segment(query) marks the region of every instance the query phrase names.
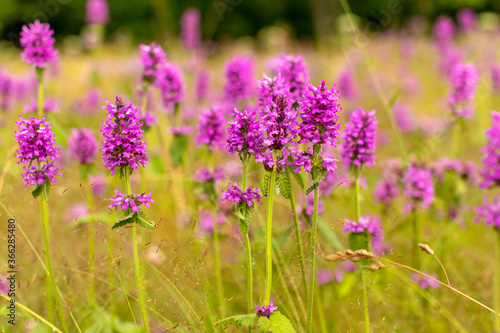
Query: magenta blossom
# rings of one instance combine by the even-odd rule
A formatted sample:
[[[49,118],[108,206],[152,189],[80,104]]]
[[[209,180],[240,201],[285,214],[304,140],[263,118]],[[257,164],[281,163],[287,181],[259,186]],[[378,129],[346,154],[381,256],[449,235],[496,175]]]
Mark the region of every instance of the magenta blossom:
[[[57,103],[51,99],[47,98],[44,103],[43,109],[44,113],[50,113],[48,112],[57,113],[59,112],[59,108]],[[31,104],[28,104],[24,105],[23,110],[24,113],[28,113],[31,112],[36,113],[38,108],[37,100],[33,98],[31,102]]]
[[[474,219],[475,222],[480,222],[482,219],[486,225],[491,225],[500,230],[500,203],[498,199],[498,195],[496,195],[491,203],[487,203],[486,197],[484,201],[485,204],[482,206],[475,207],[475,211],[477,215]]]
[[[359,108],[351,114],[349,123],[342,134],[341,157],[346,167],[355,166],[359,168],[365,165],[369,167],[375,164],[375,146],[378,127],[378,122],[375,116],[375,110],[365,112],[362,108]]]
[[[418,206],[424,209],[428,209],[434,200],[434,188],[431,170],[416,167],[414,166],[410,166],[403,176],[404,192],[404,196],[407,198],[408,202],[404,209],[407,211],[415,210]]]
[[[139,206],[144,205],[149,208],[150,208],[149,202],[150,203],[155,201],[151,199],[151,190],[149,194],[141,193],[143,194],[132,194],[128,195],[122,194],[115,188],[114,192],[116,196],[108,198],[113,202],[107,207],[112,210],[116,210],[120,209],[126,211],[130,209],[133,214],[139,211]]]
[[[282,77],[288,86],[288,90],[290,94],[289,98],[292,105],[299,102],[301,98],[303,89],[306,87],[309,80],[309,75],[304,57],[300,56],[288,55],[282,54],[277,61],[276,69],[278,74]]]
[[[225,130],[225,121],[222,110],[214,108],[204,109],[199,119],[198,128],[198,132],[196,138],[196,142],[198,145],[198,147],[202,145],[206,145],[209,150],[222,149],[224,145],[225,137],[226,139]]]
[[[85,164],[89,164],[93,163],[96,154],[98,149],[98,145],[95,137],[90,129],[86,128],[80,129],[72,129],[70,137],[68,141],[68,148],[70,155],[72,159],[80,163]]]
[[[366,216],[359,216],[359,222],[351,221],[353,220],[346,219],[343,228],[343,233],[362,233],[366,231],[371,234],[376,234],[380,229],[380,220],[378,217]]]
[[[269,304],[267,307],[264,305],[260,306],[256,306],[256,313],[258,317],[269,317],[273,312],[277,310],[277,308],[274,304],[272,299],[271,299]]]
[[[185,95],[185,88],[183,75],[178,66],[172,63],[166,61],[157,71],[157,76],[155,85],[160,89],[162,101],[165,108],[169,111],[173,109],[175,105],[179,103],[184,99]]]
[[[220,181],[224,179],[224,173],[222,168],[220,167],[216,167],[214,171],[212,173],[209,168],[205,168],[199,169],[199,170],[196,175],[195,178],[197,181],[206,182],[212,181],[216,182]]]
[[[223,194],[222,201],[226,200],[234,202],[234,203],[245,202],[247,206],[253,206],[255,200],[261,204],[260,199],[264,197],[263,195],[259,194],[260,190],[256,188],[254,190],[252,186],[250,186],[244,191],[241,190],[236,183],[232,185],[228,182],[228,190],[222,192]]]
[[[488,188],[500,185],[500,112],[491,111],[491,127],[486,131],[487,145],[482,149],[483,157],[482,161],[483,167],[480,173],[483,179],[480,185],[481,188]]]
[[[472,117],[473,109],[473,102],[478,82],[478,75],[476,67],[471,64],[458,64],[452,69],[451,76],[451,80],[452,90],[449,96],[449,103],[455,116],[459,117],[470,118]]]
[[[47,63],[51,63],[57,60],[58,54],[57,50],[54,47],[55,40],[52,36],[54,32],[50,27],[48,23],[41,23],[37,20],[33,23],[31,23],[22,27],[20,42],[21,45],[24,49],[21,54],[22,59],[30,64],[34,65],[36,67],[45,68]]]
[[[250,97],[254,86],[253,72],[254,68],[253,59],[245,57],[238,56],[226,63],[225,75],[226,77],[226,82],[224,89],[226,99],[234,103],[242,101]]]
[[[86,9],[86,24],[97,24],[102,25],[106,24],[109,20],[109,11],[108,4],[106,0],[87,0]]]
[[[148,45],[140,44],[139,48],[141,55],[141,62],[143,66],[143,74],[142,78],[144,82],[150,84],[154,84],[158,75],[159,69],[166,61],[165,54],[161,46],[153,42]]]
[[[193,49],[197,48],[200,44],[201,40],[201,15],[199,10],[194,8],[188,8],[183,14],[181,20],[181,39],[184,45],[188,49]]]

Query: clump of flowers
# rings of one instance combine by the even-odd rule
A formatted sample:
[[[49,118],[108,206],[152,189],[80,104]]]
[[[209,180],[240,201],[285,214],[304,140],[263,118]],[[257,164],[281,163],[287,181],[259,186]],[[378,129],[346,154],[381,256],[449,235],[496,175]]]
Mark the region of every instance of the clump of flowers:
[[[409,201],[405,207],[405,211],[413,211],[419,207],[423,209],[428,209],[434,200],[434,189],[431,170],[430,170],[414,166],[410,166],[403,176],[404,191],[404,195]]]
[[[476,12],[470,8],[465,8],[460,10],[457,14],[457,18],[460,28],[466,33],[472,32],[472,31],[476,29],[477,23],[477,19]]]
[[[357,98],[358,94],[355,84],[355,81],[353,73],[349,68],[345,68],[340,74],[337,80],[338,85],[338,89],[341,94],[343,99],[349,100],[353,100]]]
[[[500,185],[500,164],[497,162],[500,161],[500,112],[491,111],[491,117],[492,121],[491,126],[486,132],[486,137],[488,141],[487,145],[482,150],[484,156],[482,160],[483,168],[480,172],[483,180],[480,184],[480,188],[488,188]]]
[[[253,76],[254,64],[252,58],[238,56],[226,63],[225,74],[226,78],[226,82],[224,89],[226,99],[234,103],[240,102],[250,97],[252,93],[253,85]]]
[[[52,36],[54,32],[47,23],[41,23],[38,19],[33,23],[31,23],[22,27],[20,42],[21,45],[24,49],[21,54],[22,59],[36,67],[42,68],[46,67],[46,64],[53,62],[57,59],[58,53],[54,46],[55,40]]]
[[[37,186],[45,184],[47,182],[52,183],[56,182],[55,175],[62,175],[59,171],[61,167],[54,164],[59,157],[58,152],[58,148],[54,147],[55,142],[54,138],[54,134],[51,130],[52,126],[45,118],[41,119],[32,117],[28,121],[19,116],[20,120],[15,123],[18,127],[15,133],[15,138],[19,145],[17,152],[18,164],[24,164],[22,177],[25,182],[25,186]]]
[[[375,199],[379,202],[387,206],[391,205],[391,204],[398,195],[399,193],[397,181],[396,177],[389,176],[382,179],[376,186],[374,191]]]
[[[451,80],[452,90],[449,97],[449,103],[455,116],[460,117],[468,118],[472,117],[473,109],[473,102],[478,82],[478,77],[477,70],[473,64],[458,64],[452,69]]]
[[[256,306],[256,313],[258,317],[265,317],[269,318],[269,317],[273,312],[277,310],[277,306],[275,306],[272,299],[270,299],[270,302],[268,306],[267,307],[264,305],[260,306]]]
[[[290,95],[290,100],[291,104],[298,103],[301,98],[303,89],[306,87],[309,80],[309,74],[306,65],[304,57],[300,56],[290,55],[286,55],[284,54],[279,57],[276,68],[277,72],[284,80],[287,84]]]
[[[323,270],[318,270],[317,275],[317,283],[319,286],[322,285],[327,284],[333,281],[333,277],[329,269],[321,269]]]
[[[112,201],[108,208],[112,210],[117,210],[122,209],[120,210],[126,211],[130,210],[133,213],[139,212],[139,206],[143,205],[150,208],[149,202],[150,203],[155,201],[151,199],[151,190],[149,194],[141,193],[143,194],[132,194],[126,195],[121,193],[116,189],[114,190],[115,196],[108,198]]]
[[[181,20],[181,39],[184,46],[188,49],[194,49],[198,47],[201,41],[201,30],[200,26],[201,16],[199,10],[192,8],[188,8],[183,14]]]
[[[341,148],[341,157],[346,166],[355,166],[360,168],[364,165],[369,167],[375,164],[375,157],[374,153],[378,126],[378,122],[375,116],[375,110],[365,112],[362,108],[359,108],[351,114],[349,123],[348,124],[342,135],[343,141]]]
[[[224,173],[222,168],[215,168],[213,172],[211,172],[209,168],[201,168],[197,173],[195,177],[195,179],[199,181],[206,182],[212,181],[216,182],[220,181],[224,179]]]
[[[500,203],[498,199],[498,195],[496,195],[491,203],[488,203],[485,198],[485,203],[483,206],[479,206],[474,209],[477,215],[474,219],[475,222],[480,222],[482,219],[486,225],[491,225],[499,230],[500,230]]]
[[[106,107],[102,107],[108,111],[107,121],[103,121],[103,128],[99,131],[103,134],[102,149],[104,166],[111,171],[112,176],[117,168],[128,167],[132,169],[137,169],[141,163],[144,168],[148,161],[148,155],[146,151],[146,142],[143,141],[143,131],[141,128],[140,115],[137,107],[133,107],[133,102],[127,105],[124,104],[121,98],[117,95],[115,104],[110,103],[106,98]]]
[[[183,76],[179,68],[174,64],[169,62],[165,62],[159,69],[157,72],[156,82],[156,86],[160,89],[162,101],[164,106],[167,110],[171,110],[177,104],[185,97],[185,89]]]
[[[453,39],[454,35],[454,24],[452,19],[448,16],[439,16],[436,21],[434,27],[433,34],[434,32],[434,38],[439,42],[449,42]]]
[[[220,109],[210,108],[208,109],[204,109],[200,117],[196,139],[198,146],[205,145],[211,150],[222,149],[224,145],[224,141],[226,137],[225,132],[225,123],[224,119],[223,114]]]
[[[238,153],[240,157],[244,154],[259,154],[263,146],[264,139],[262,126],[257,117],[257,113],[253,111],[249,111],[245,110],[241,111],[235,108],[231,116],[233,118],[228,121],[229,125],[228,130],[228,136],[226,139],[226,152],[232,154]]]
[[[346,219],[343,227],[343,233],[364,233],[365,231],[371,234],[375,234],[379,231],[380,227],[380,221],[378,218],[369,216],[360,216],[358,222]]]
[[[109,10],[108,5],[106,0],[88,0],[86,6],[86,23],[88,24],[105,25],[109,20]]]
[[[235,203],[244,203],[248,206],[253,206],[255,199],[259,204],[263,203],[259,200],[265,196],[259,194],[260,190],[256,188],[255,189],[251,186],[247,187],[244,191],[236,184],[232,185],[228,182],[228,190],[222,191],[223,195],[222,200],[226,200],[231,201]]]
[[[258,84],[260,89],[258,100],[258,108],[259,112],[267,112],[274,107],[279,97],[280,98],[287,97],[289,100],[292,96],[289,91],[289,87],[283,77],[279,74],[273,78],[271,78],[264,74],[262,80],[260,80]]]
[[[161,46],[153,42],[148,45],[140,44],[139,48],[141,55],[141,60],[143,67],[143,74],[142,79],[144,83],[149,84],[154,84],[156,81],[160,67],[166,62],[165,54]]]
[[[89,164],[93,163],[96,154],[98,149],[98,145],[95,137],[93,134],[91,129],[85,128],[80,129],[72,129],[70,137],[68,141],[68,148],[70,155],[72,159],[80,163],[85,164]]]

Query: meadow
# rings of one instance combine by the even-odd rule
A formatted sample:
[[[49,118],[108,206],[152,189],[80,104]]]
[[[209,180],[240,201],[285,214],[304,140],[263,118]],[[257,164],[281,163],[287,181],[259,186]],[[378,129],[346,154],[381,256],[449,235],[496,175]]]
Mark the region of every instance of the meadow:
[[[478,20],[470,13],[469,20],[441,17],[433,24],[416,20],[405,29],[367,34],[346,17],[346,28],[323,46],[292,39],[283,29],[275,28],[255,39],[244,38],[215,45],[200,41],[195,11],[184,20],[183,33],[176,42],[148,41],[138,46],[125,36],[101,42],[104,21],[90,22],[86,38],[50,42],[51,35],[41,26],[20,48],[3,41],[0,53],[0,214],[2,221],[2,270],[0,322],[4,332],[118,332],[390,332],[500,332],[500,205],[496,200],[500,178],[500,116],[496,111],[500,102],[499,24]],[[9,295],[9,243],[15,233],[15,295]],[[8,324],[10,299],[16,299],[15,325]],[[42,53],[31,41],[46,33]],[[9,229],[8,219],[15,219],[15,229]]]

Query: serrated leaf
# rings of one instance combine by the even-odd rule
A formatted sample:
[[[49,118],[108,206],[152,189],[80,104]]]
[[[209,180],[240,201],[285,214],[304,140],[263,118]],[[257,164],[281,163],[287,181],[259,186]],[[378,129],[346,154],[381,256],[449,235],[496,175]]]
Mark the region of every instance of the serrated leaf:
[[[239,202],[236,207],[235,214],[238,218],[239,227],[240,231],[243,235],[247,234],[249,229],[249,225],[251,220],[254,208],[254,206],[247,206],[245,202]]]
[[[299,171],[299,173],[294,172],[292,167],[288,165],[287,164],[286,169],[287,173],[292,174],[296,181],[302,189],[305,189],[305,183],[303,179],[302,175]]]
[[[271,314],[269,319],[271,323],[272,333],[295,333],[296,331],[293,326],[293,325],[289,319],[278,311],[276,311]]]
[[[271,332],[272,327],[270,319],[269,319],[266,317],[259,317],[257,324],[258,324],[258,328],[263,332]]]
[[[38,185],[31,193],[34,199],[35,197],[35,199],[43,193],[44,189],[43,190],[44,184],[40,184],[42,185]]]
[[[319,183],[313,183],[306,191],[306,195],[308,195],[319,186]]]
[[[282,172],[284,173],[278,173],[276,179],[277,186],[282,196],[287,199],[290,199],[291,195],[291,186],[290,179],[287,172]]]
[[[51,185],[50,181],[47,177],[45,180],[45,182],[43,188],[43,194],[46,201],[47,203],[49,200],[49,196]]]
[[[157,226],[154,221],[153,221],[140,210],[140,211],[135,214],[137,214],[137,218],[136,222],[141,226],[147,229],[152,230],[156,229],[158,227]]]
[[[135,223],[135,222],[137,218],[137,213],[132,213],[134,214],[130,214],[119,220],[112,226],[112,230],[113,229],[124,226],[128,224],[130,224]]]
[[[235,323],[243,327],[251,327],[254,323],[257,317],[256,314],[243,314],[241,315],[237,315],[225,318],[215,323],[215,326],[226,325],[231,323]]]
[[[268,195],[269,190],[270,174],[269,172],[266,172],[261,180],[261,189],[264,196],[267,197]]]
[[[174,135],[171,146],[170,147],[170,156],[172,161],[172,165],[175,167],[179,166],[181,164],[183,156],[185,153],[187,149],[188,140],[186,135]]]

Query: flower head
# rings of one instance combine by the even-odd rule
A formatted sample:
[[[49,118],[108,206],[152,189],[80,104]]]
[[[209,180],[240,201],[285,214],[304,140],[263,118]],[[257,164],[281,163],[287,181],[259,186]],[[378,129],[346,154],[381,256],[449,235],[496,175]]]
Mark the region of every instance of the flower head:
[[[480,222],[482,219],[486,225],[492,225],[496,228],[500,230],[500,203],[498,199],[498,195],[496,195],[491,203],[488,203],[485,198],[483,206],[475,207],[475,211],[477,215],[474,219],[475,222]]]
[[[232,185],[228,182],[228,190],[222,191],[223,195],[222,200],[226,200],[231,201],[235,203],[244,202],[248,206],[253,206],[255,199],[261,204],[263,203],[259,200],[265,196],[259,194],[260,190],[256,188],[255,189],[251,186],[247,187],[245,191],[239,188],[237,184]]]
[[[458,12],[457,17],[458,23],[461,29],[465,32],[470,32],[476,29],[477,24],[477,20],[476,13],[475,11],[469,8],[466,8],[462,9]]]
[[[272,299],[271,299],[269,304],[267,307],[264,305],[260,306],[256,306],[256,313],[258,317],[269,317],[271,314],[272,313],[277,310],[277,308],[274,304]]]
[[[216,182],[220,181],[224,179],[224,173],[222,168],[218,167],[217,166],[213,172],[211,172],[209,168],[203,168],[198,171],[195,177],[196,180],[203,182],[207,182],[212,181]]]
[[[69,152],[72,158],[80,163],[85,164],[89,164],[93,163],[96,154],[98,149],[98,145],[95,137],[90,129],[86,128],[80,129],[72,129],[70,137],[68,141],[68,146]]]
[[[340,74],[337,80],[338,84],[338,89],[343,98],[347,100],[355,100],[358,95],[358,93],[355,85],[355,81],[353,73],[349,68],[345,68]]]
[[[254,66],[253,59],[246,57],[238,56],[226,63],[225,72],[226,82],[224,89],[226,99],[234,103],[237,103],[250,97],[252,93],[252,89],[254,88],[253,74]]]
[[[329,283],[333,281],[333,277],[329,269],[323,269],[322,270],[318,270],[316,275],[317,281],[318,286],[323,285]]]
[[[235,108],[231,116],[233,118],[228,121],[229,126],[228,129],[228,136],[226,139],[226,152],[231,154],[238,153],[260,154],[262,147],[263,149],[264,134],[262,125],[257,116],[257,112],[244,110],[240,111]]]
[[[212,212],[208,211],[203,211],[201,212],[200,213],[199,224],[199,228],[197,232],[198,237],[199,236],[206,235],[211,236],[213,235],[214,225],[214,221]],[[224,223],[224,215],[222,214],[217,214],[216,219],[216,223],[220,224]]]
[[[360,216],[358,222],[353,221],[346,218],[343,228],[343,233],[362,233],[366,231],[371,234],[376,234],[380,229],[380,220],[378,217],[366,216]]]
[[[103,127],[100,131],[103,135],[102,147],[103,159],[106,168],[110,170],[113,175],[116,167],[129,167],[133,169],[137,169],[141,163],[144,168],[148,161],[148,155],[146,151],[146,142],[143,141],[143,131],[141,128],[140,115],[137,107],[133,107],[133,102],[128,105],[124,104],[121,98],[117,95],[115,104],[111,104],[106,98],[106,106],[102,107],[108,111],[107,120],[102,123]]]
[[[284,80],[288,86],[288,90],[290,94],[290,100],[291,104],[298,103],[302,95],[302,90],[306,87],[309,80],[309,74],[306,65],[304,57],[300,56],[288,55],[283,54],[278,59],[276,68],[278,73]]]
[[[397,186],[397,182],[396,177],[390,176],[385,178],[384,178],[376,185],[374,193],[376,201],[377,201],[387,206],[391,204],[398,195],[399,191]]]
[[[198,131],[196,139],[198,146],[205,145],[211,150],[219,149],[223,148],[226,136],[225,131],[225,123],[223,114],[220,109],[211,108],[209,109],[204,109],[200,117],[198,127]]]
[[[342,136],[343,142],[341,148],[341,157],[346,166],[350,166],[353,165],[359,167],[365,165],[369,167],[375,164],[375,154],[374,154],[378,125],[377,127],[378,122],[375,116],[375,110],[365,112],[362,108],[359,108],[351,114],[349,123],[344,131]]]
[[[268,77],[264,73],[263,79],[258,82],[260,89],[258,100],[258,109],[260,113],[266,112],[270,109],[275,108],[278,98],[286,97],[289,101],[292,95],[290,93],[288,84],[280,74],[273,78]]]
[[[192,8],[188,8],[183,14],[181,20],[181,36],[182,42],[187,49],[193,49],[198,47],[201,41],[201,27],[200,29],[201,15],[198,9]]]
[[[405,208],[406,211],[414,210],[419,206],[423,209],[428,209],[434,200],[434,188],[432,178],[432,174],[430,170],[413,166],[410,166],[403,176],[404,191],[404,195],[409,201]]]
[[[339,98],[338,92],[334,87],[330,89],[326,86],[323,80],[320,85],[316,87],[311,84],[304,90],[302,99],[300,103],[300,116],[303,122],[299,124],[299,129],[300,143],[313,142],[311,143],[328,144],[335,147],[339,134],[340,124],[338,121],[338,112],[342,109],[337,102]]]
[[[149,208],[150,208],[149,202],[150,203],[155,201],[151,199],[151,190],[149,194],[141,193],[143,194],[133,194],[127,195],[120,193],[116,188],[114,191],[116,197],[108,197],[112,201],[108,208],[112,210],[118,210],[120,209],[124,211],[131,210],[131,212],[135,213],[139,211],[139,206],[144,205]]]
[[[439,16],[436,21],[434,27],[434,31],[433,31],[435,39],[440,42],[445,42],[449,41],[453,39],[454,33],[454,24],[452,19],[448,16]]]
[[[491,126],[486,132],[486,137],[488,141],[487,145],[482,150],[483,154],[482,165],[483,163],[483,168],[480,173],[483,179],[480,185],[481,188],[488,188],[500,185],[500,112],[491,111],[491,117],[492,121]]]
[[[473,108],[473,101],[478,82],[478,77],[477,70],[473,64],[458,64],[452,69],[451,78],[452,91],[449,96],[449,103],[455,115],[458,117],[470,118],[472,116]]]
[[[165,54],[161,46],[153,42],[148,45],[140,44],[139,48],[141,55],[141,60],[143,67],[143,81],[149,84],[154,84],[158,75],[159,68],[166,62]]]
[[[174,64],[166,61],[157,71],[156,86],[160,89],[162,101],[164,106],[167,110],[170,110],[185,97],[185,89],[183,76],[179,68]]]
[[[106,24],[109,20],[109,11],[108,4],[106,0],[87,0],[86,9],[86,24],[97,24],[102,25]]]
[[[40,23],[38,19],[33,23],[31,23],[22,27],[20,42],[21,45],[24,49],[21,54],[22,59],[32,65],[43,68],[46,67],[46,64],[54,61],[57,59],[58,53],[54,46],[55,40],[52,36],[54,32],[50,27],[48,23]]]

